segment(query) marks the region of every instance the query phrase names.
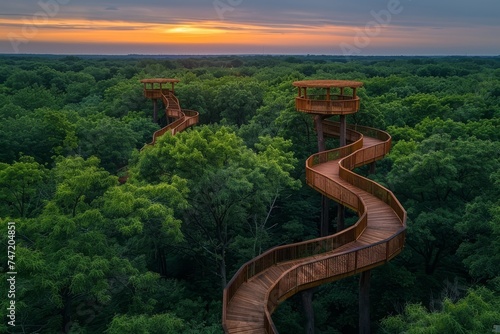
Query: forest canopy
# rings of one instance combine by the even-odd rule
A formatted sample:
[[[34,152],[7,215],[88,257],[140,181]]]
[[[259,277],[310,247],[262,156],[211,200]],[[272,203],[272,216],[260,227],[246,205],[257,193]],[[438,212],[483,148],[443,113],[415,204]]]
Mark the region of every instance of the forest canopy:
[[[319,235],[321,197],[305,185],[305,159],[317,150],[313,119],[295,110],[293,81],[311,79],[349,79],[363,82],[360,112],[348,117],[348,122],[386,130],[393,138],[391,153],[378,164],[375,175],[362,168],[357,171],[392,190],[408,212],[406,247],[401,255],[372,271],[372,330],[381,333],[462,332],[485,333],[500,325],[500,126],[500,57],[378,57],[278,56],[146,57],[2,56],[0,62],[0,227],[3,244],[8,245],[8,222],[16,223],[16,333],[221,333],[222,289],[242,264],[273,246],[314,238]],[[316,333],[357,333],[357,276],[317,287],[313,299]],[[179,78],[176,91],[182,107],[200,112],[200,124],[175,136],[163,135],[155,146],[140,150],[167,120],[164,114],[156,124],[152,120],[153,103],[143,96],[141,78]],[[272,315],[278,329],[284,333],[304,333],[305,322],[300,297],[291,297]],[[8,256],[5,250],[0,255],[2,277],[8,276]],[[2,297],[0,313],[5,320],[9,301]],[[2,291],[8,291],[8,280],[1,279]],[[12,331],[3,321],[0,332]],[[328,140],[329,148],[339,144],[334,140]],[[347,222],[356,220],[349,212]]]

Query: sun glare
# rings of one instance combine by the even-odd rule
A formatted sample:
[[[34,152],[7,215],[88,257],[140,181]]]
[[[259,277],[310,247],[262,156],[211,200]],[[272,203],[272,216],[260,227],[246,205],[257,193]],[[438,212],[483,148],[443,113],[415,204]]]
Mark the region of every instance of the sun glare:
[[[180,34],[185,34],[190,35],[188,34],[197,35],[203,35],[220,34],[224,32],[220,29],[218,29],[203,27],[192,26],[186,25],[182,25],[184,26],[179,26],[166,29],[165,32],[171,34],[169,33]]]

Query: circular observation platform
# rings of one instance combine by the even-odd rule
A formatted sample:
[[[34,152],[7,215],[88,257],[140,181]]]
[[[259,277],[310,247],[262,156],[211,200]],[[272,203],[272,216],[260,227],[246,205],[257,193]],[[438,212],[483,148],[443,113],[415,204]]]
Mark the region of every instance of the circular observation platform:
[[[357,95],[357,89],[363,86],[362,82],[346,80],[306,80],[293,82],[293,86],[298,87],[298,95],[295,100],[297,110],[302,112],[323,115],[344,115],[353,114],[359,111],[360,104],[360,100]]]
[[[151,79],[142,79],[140,82],[144,84],[144,97],[151,99],[161,99],[162,95],[167,95],[170,90],[175,96],[174,85],[181,81],[177,79],[165,78],[153,78]],[[171,88],[165,87],[170,84]]]

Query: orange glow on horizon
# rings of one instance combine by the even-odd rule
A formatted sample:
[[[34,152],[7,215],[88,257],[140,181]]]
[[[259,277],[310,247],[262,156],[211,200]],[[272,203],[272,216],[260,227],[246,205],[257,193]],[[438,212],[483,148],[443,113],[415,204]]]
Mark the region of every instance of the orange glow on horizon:
[[[270,26],[220,22],[184,22],[180,24],[156,24],[136,22],[106,21],[93,21],[81,19],[67,20],[53,19],[31,26],[21,23],[17,20],[0,18],[0,36],[29,39],[38,42],[77,43],[104,43],[108,44],[119,43],[142,44],[182,44],[255,45],[286,45],[295,44],[304,46],[339,43],[344,39],[349,39],[352,34],[352,27],[331,26],[315,27],[293,26]]]
[[[317,52],[332,53],[337,52],[359,54],[379,50],[415,50],[420,48],[437,49],[443,46],[474,53],[473,48],[498,37],[494,30],[486,30],[481,27],[470,28],[456,27],[437,29],[430,27],[408,27],[395,25],[383,26],[377,33],[362,37],[365,27],[327,24],[319,25],[248,23],[243,23],[224,21],[190,21],[158,23],[103,20],[73,19],[56,18],[31,22],[25,19],[0,18],[0,39],[7,53],[23,51],[29,48],[28,43],[33,42],[35,48],[43,44],[60,47],[66,50],[83,50],[78,45],[94,45],[91,52],[100,48],[126,50],[157,50],[153,52],[175,52],[216,53],[222,50],[229,53],[240,50],[279,52],[283,50],[293,50],[301,52]],[[464,41],[469,41],[465,47]]]

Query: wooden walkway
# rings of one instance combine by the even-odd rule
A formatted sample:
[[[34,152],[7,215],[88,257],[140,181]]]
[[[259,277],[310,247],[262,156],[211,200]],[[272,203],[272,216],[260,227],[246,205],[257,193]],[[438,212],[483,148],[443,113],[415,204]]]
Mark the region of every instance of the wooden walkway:
[[[374,182],[351,172],[353,168],[381,159],[390,149],[391,137],[383,131],[359,126],[356,130],[350,129],[348,135],[352,143],[343,148],[320,153],[312,156],[308,159],[306,177],[308,184],[315,189],[333,199],[357,211],[360,217],[356,225],[334,235],[297,244],[276,247],[245,264],[235,275],[224,291],[223,317],[222,321],[225,333],[278,333],[270,316],[279,303],[299,291],[365,271],[385,263],[399,253],[404,245],[406,213],[392,193]],[[325,133],[333,135],[338,133],[338,125],[325,120],[324,125]]]
[[[166,133],[173,135],[186,129],[198,123],[199,119],[199,113],[195,111],[181,108],[179,101],[175,95],[170,91],[165,94],[163,93],[161,94],[163,102],[165,106],[165,112],[167,119],[170,117],[176,120],[161,129],[153,133],[153,137],[152,142],[145,145],[142,149],[155,144],[157,139]]]

